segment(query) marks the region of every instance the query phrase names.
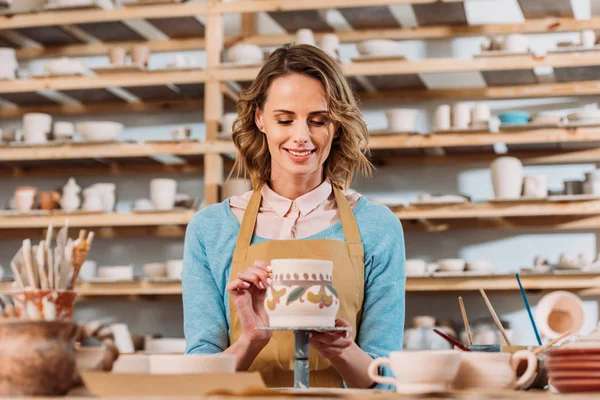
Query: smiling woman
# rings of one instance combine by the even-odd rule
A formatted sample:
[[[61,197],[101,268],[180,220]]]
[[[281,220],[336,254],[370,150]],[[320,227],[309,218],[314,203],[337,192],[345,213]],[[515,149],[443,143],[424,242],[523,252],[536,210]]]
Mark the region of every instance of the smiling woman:
[[[326,260],[333,263],[332,283],[340,304],[334,325],[350,329],[329,333],[315,332],[311,334],[310,386],[333,387],[375,387],[366,370],[373,359],[401,349],[404,322],[405,256],[402,228],[397,218],[385,207],[371,203],[359,194],[345,192],[356,173],[368,174],[372,168],[365,154],[369,134],[353,94],[337,62],[316,47],[305,45],[287,45],[273,52],[251,86],[241,94],[237,105],[239,117],[233,124],[233,140],[239,152],[236,162],[238,173],[251,176],[254,190],[205,208],[194,217],[186,232],[183,275],[184,327],[188,353],[227,353],[237,355],[237,369],[260,371],[268,386],[293,386],[293,335],[290,331],[273,333],[255,328],[270,325],[265,306],[266,293],[272,283],[270,261],[276,259],[296,259]],[[308,297],[332,297],[322,285],[310,284],[301,290]],[[379,374],[391,375],[386,366]]]

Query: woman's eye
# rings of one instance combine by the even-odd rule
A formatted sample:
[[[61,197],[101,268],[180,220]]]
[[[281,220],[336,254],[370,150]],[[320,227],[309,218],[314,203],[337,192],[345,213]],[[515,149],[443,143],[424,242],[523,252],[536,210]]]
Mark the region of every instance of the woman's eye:
[[[283,125],[289,125],[294,121],[290,120],[280,120],[279,119],[278,124]]]
[[[311,121],[312,124],[316,126],[324,126],[329,122],[327,121]]]

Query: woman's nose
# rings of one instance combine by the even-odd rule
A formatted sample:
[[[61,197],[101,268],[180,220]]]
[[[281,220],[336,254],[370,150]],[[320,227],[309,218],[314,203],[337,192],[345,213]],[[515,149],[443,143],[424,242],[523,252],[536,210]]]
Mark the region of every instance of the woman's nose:
[[[294,142],[299,143],[303,143],[301,144],[308,142],[310,139],[310,130],[308,125],[305,121],[304,123],[300,123],[296,124],[296,129],[294,130],[294,134],[293,138]]]

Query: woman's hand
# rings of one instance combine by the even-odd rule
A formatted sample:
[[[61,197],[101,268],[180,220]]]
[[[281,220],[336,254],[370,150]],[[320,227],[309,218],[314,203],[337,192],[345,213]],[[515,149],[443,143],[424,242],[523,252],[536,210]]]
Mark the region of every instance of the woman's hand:
[[[310,345],[316,349],[322,357],[329,359],[339,356],[354,343],[354,342],[351,336],[352,330],[352,326],[347,321],[340,319],[336,319],[335,324],[336,327],[349,327],[348,331],[313,332],[310,335],[310,339],[309,341]]]
[[[266,288],[270,285],[272,281],[270,277],[271,267],[264,261],[256,260],[253,265],[244,271],[238,272],[235,278],[227,284],[226,288],[236,308],[243,330],[242,335],[252,343],[259,343],[265,346],[272,337],[272,332],[268,331],[256,330],[256,327],[269,326],[269,320],[264,306],[264,302],[266,294]]]

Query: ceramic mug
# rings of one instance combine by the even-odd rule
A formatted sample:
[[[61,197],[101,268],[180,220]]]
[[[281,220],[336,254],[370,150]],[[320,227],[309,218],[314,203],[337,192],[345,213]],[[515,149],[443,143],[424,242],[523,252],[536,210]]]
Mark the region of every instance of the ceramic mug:
[[[150,47],[146,45],[137,45],[133,47],[132,56],[132,62],[140,67],[145,68],[148,66],[148,62],[150,55]]]
[[[174,207],[177,190],[177,181],[173,179],[153,179],[150,183],[151,200],[156,210],[170,210]]]
[[[335,59],[339,59],[339,55],[340,41],[339,37],[333,33],[327,33],[323,35],[319,43],[319,47],[330,56]]]
[[[463,390],[476,389],[518,389],[530,385],[537,375],[538,359],[532,352],[525,350],[520,350],[513,354],[508,353],[490,352],[459,352],[461,358],[460,367],[453,385],[455,389]],[[516,376],[518,366],[523,360],[527,360],[527,367],[524,373],[517,380]]]
[[[52,124],[52,116],[48,114],[38,113],[28,113],[23,116],[23,120],[24,142],[30,144],[42,144],[47,142],[47,135],[51,132]]]
[[[523,177],[523,196],[533,198],[546,198],[548,194],[547,181],[547,177],[544,175],[532,175]]]
[[[451,109],[450,105],[445,104],[437,107],[435,113],[434,119],[435,125],[435,130],[440,131],[451,130]]]
[[[30,211],[33,207],[35,202],[35,198],[38,190],[34,187],[19,187],[15,189],[14,196],[14,204],[16,209],[20,212],[26,212]]]
[[[458,129],[468,129],[471,121],[471,113],[470,106],[466,103],[458,103],[453,106],[452,111],[452,122],[453,128]]]
[[[304,28],[306,29],[301,29],[296,32],[296,39],[295,41],[297,45],[299,45],[303,44],[315,46],[316,44],[313,32],[311,29],[308,29]]]
[[[412,394],[432,392],[442,392],[449,389],[457,374],[461,363],[461,353],[453,350],[426,350],[424,351],[411,351],[391,352],[389,356],[373,359],[368,368],[368,375],[373,381],[383,384],[394,385],[398,393]],[[385,365],[390,366],[395,378],[379,376],[379,367]]]
[[[121,66],[125,65],[127,52],[125,48],[121,47],[113,47],[112,49],[111,47],[109,58],[110,56],[110,61],[111,65],[116,66]]]
[[[554,291],[541,298],[536,307],[535,311],[536,321],[540,332],[546,337],[553,339],[558,337],[565,332],[570,332],[572,336],[578,334],[583,327],[584,321],[584,310],[582,300],[576,295],[572,293],[564,291]]]

